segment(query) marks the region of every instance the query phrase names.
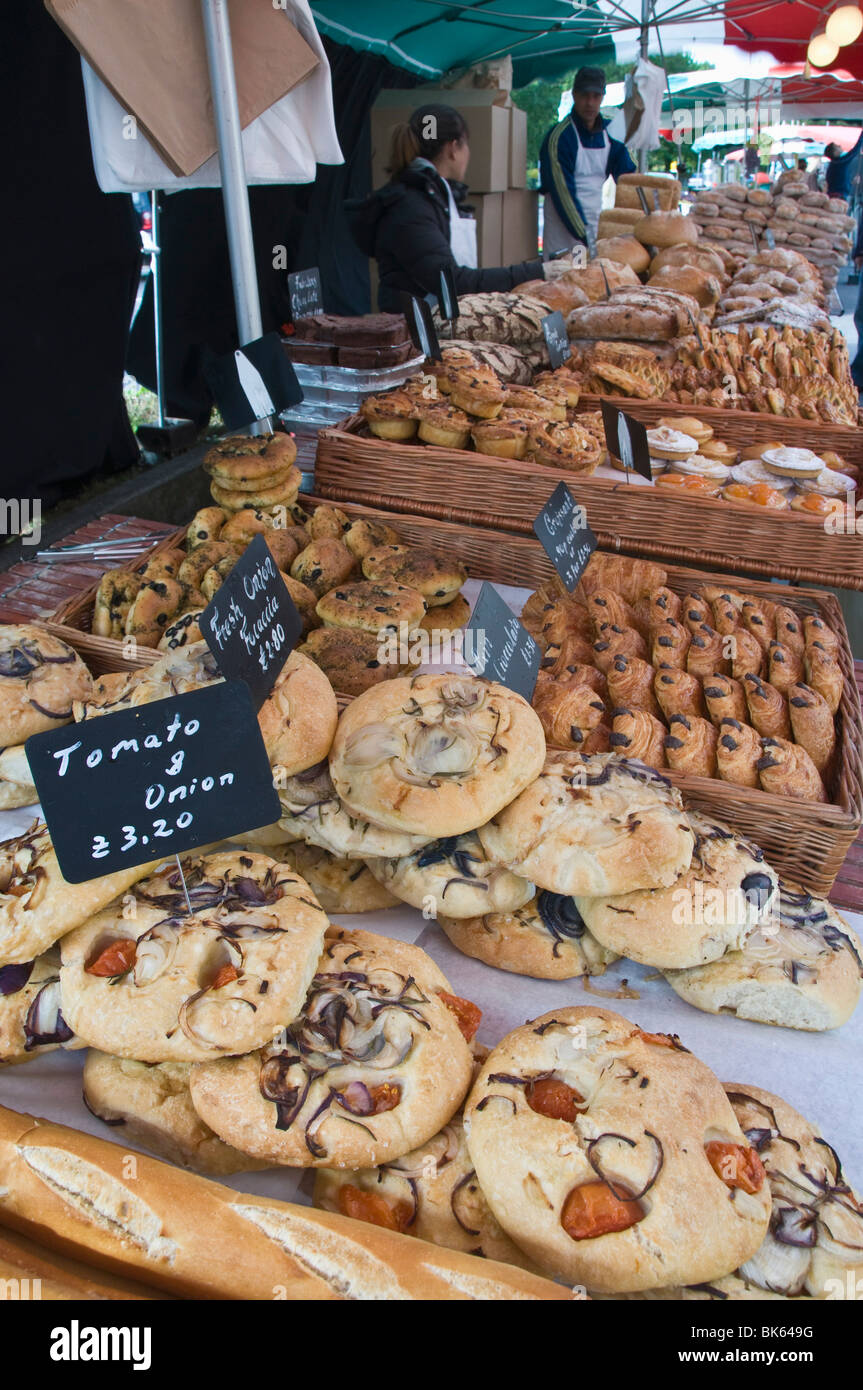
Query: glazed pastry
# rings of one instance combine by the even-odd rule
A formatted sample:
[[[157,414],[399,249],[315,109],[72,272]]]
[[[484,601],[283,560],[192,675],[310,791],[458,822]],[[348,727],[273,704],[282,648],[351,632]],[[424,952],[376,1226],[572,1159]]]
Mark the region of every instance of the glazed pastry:
[[[716,760],[717,730],[708,720],[694,716],[676,714],[669,717],[669,732],[664,741],[664,745],[668,766],[673,770],[691,775],[706,777],[716,777]]]
[[[665,718],[669,720],[674,714],[683,714],[699,717],[703,714],[702,686],[699,680],[685,671],[661,667],[657,670],[654,682],[654,691]]]
[[[509,386],[506,390],[504,404],[508,411],[535,415],[548,422],[564,422],[566,418],[566,403],[563,394],[555,390],[552,396],[529,387]]]
[[[740,629],[736,632],[728,635],[733,644],[731,659],[731,676],[741,682],[748,673],[760,677],[764,668],[764,651],[756,638],[745,629]]]
[[[780,605],[776,611],[776,640],[788,649],[802,654],[805,648],[804,628],[800,620],[791,608]]]
[[[758,763],[762,755],[761,738],[750,724],[726,717],[719,724],[716,754],[718,775],[721,780],[737,785],[754,789],[760,786]]]
[[[651,713],[643,709],[616,708],[613,712],[610,742],[612,751],[644,763],[648,766],[659,769],[666,766],[664,743],[666,732],[665,725]]]
[[[604,452],[601,442],[592,434],[575,423],[571,424],[549,423],[541,421],[528,426],[527,456],[545,466],[583,474],[592,474],[600,463]]]
[[[762,756],[757,765],[763,790],[775,794],[813,802],[827,803],[828,799],[822,779],[808,752],[801,746],[780,738],[763,738],[762,743]]]
[[[593,658],[597,666],[607,674],[615,656],[634,656],[644,660],[647,656],[647,649],[644,640],[634,628],[621,628],[615,624],[605,624],[600,631],[598,639],[593,645]]]
[[[691,637],[689,629],[675,619],[669,619],[653,627],[651,641],[651,659],[654,666],[666,665],[675,669],[685,670]]]
[[[545,395],[546,388],[553,388],[557,394],[562,394],[567,407],[572,409],[578,404],[581,393],[581,389],[578,379],[563,368],[538,373],[533,379],[533,389]]]
[[[492,420],[474,422],[471,428],[471,435],[476,451],[484,454],[518,460],[525,458],[528,440],[528,424],[525,420],[496,418]]]
[[[742,619],[747,631],[756,638],[764,653],[768,650],[770,642],[775,639],[775,620],[765,607],[751,599],[747,599],[743,604],[742,613]]]
[[[786,699],[775,687],[762,681],[753,675],[746,675],[743,682],[751,723],[758,733],[763,737],[790,738],[791,728]]]
[[[648,623],[651,631],[666,621],[671,620],[679,621],[682,603],[679,596],[665,586],[658,586],[648,597],[649,612]]]
[[[452,405],[472,415],[487,419],[500,415],[506,396],[505,389],[492,369],[482,365],[457,367],[447,373]]]
[[[788,690],[789,713],[795,742],[807,751],[820,774],[828,777],[836,746],[836,734],[833,717],[827,702],[818,692],[804,684],[798,682]]]
[[[382,439],[400,441],[411,439],[417,433],[417,403],[413,398],[404,392],[397,390],[381,395],[367,397],[361,404],[360,413],[372,433]]]
[[[831,714],[835,715],[840,705],[844,688],[844,679],[841,668],[833,655],[823,650],[820,641],[807,647],[804,659],[804,667],[807,683],[823,697],[829,706]]]
[[[726,636],[736,632],[740,624],[740,615],[729,595],[721,595],[713,600],[711,605],[713,612],[713,626],[721,635]]]
[[[772,641],[768,650],[768,681],[782,694],[787,696],[789,689],[800,680],[803,672],[803,657],[802,653],[786,647],[780,641]]]
[[[681,605],[681,620],[692,634],[704,624],[710,624],[713,616],[709,605],[701,596],[694,593],[688,593],[683,597]]]
[[[838,638],[831,628],[820,618],[809,614],[803,620],[805,643],[806,649],[817,643],[821,649],[834,657],[838,657],[840,645]]]
[[[726,655],[726,639],[706,623],[692,630],[691,640],[687,654],[686,668],[689,673],[703,680],[713,674],[726,671],[729,665]]]
[[[612,705],[627,708],[644,710],[657,718],[661,712],[654,691],[654,669],[649,663],[637,657],[616,656],[607,673],[608,694]]]
[[[748,722],[748,709],[744,690],[741,683],[723,674],[715,673],[705,678],[703,685],[703,691],[709,719],[718,727],[724,719],[730,718],[743,723]]]
[[[465,412],[452,405],[441,401],[421,404],[417,406],[417,413],[419,418],[418,437],[425,442],[436,446],[454,449],[466,449],[470,438],[471,423]]]
[[[574,748],[582,752],[586,736],[604,722],[605,704],[601,697],[587,685],[558,681],[546,685],[534,695],[533,706],[540,719],[548,745],[560,748]]]

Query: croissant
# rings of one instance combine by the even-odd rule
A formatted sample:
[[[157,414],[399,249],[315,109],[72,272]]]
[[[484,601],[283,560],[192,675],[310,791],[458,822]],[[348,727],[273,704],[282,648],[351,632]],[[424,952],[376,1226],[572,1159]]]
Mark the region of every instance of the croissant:
[[[764,652],[759,642],[747,630],[743,629],[729,635],[728,640],[731,645],[731,675],[738,680],[742,680],[749,674],[760,676],[764,667]]]
[[[716,751],[718,774],[722,780],[744,787],[756,788],[760,785],[757,764],[762,755],[761,738],[749,724],[732,718],[724,718],[718,728],[718,738]]]
[[[729,594],[726,593],[714,599],[711,605],[713,613],[713,624],[717,631],[724,636],[736,632],[740,624],[740,613],[733,603]]]
[[[702,689],[700,681],[687,672],[671,668],[660,667],[657,671],[654,682],[654,691],[664,716],[669,720],[674,714],[685,714],[699,717],[703,712]]]
[[[771,641],[775,639],[775,621],[766,610],[764,605],[748,598],[743,604],[742,617],[746,630],[754,636],[765,654]]]
[[[828,704],[831,714],[835,715],[840,705],[844,686],[844,678],[838,662],[831,654],[822,650],[820,641],[807,647],[804,657],[804,667],[807,683],[822,696]]]
[[[705,623],[692,630],[691,640],[687,656],[686,668],[689,673],[703,679],[717,672],[725,672],[729,664],[725,654],[726,640],[714,629]]]
[[[704,624],[709,624],[713,616],[710,606],[705,600],[695,593],[688,593],[683,598],[681,608],[681,618],[691,633]]]
[[[674,619],[670,619],[653,628],[651,646],[651,659],[654,666],[659,667],[662,663],[677,669],[685,669],[691,637],[690,630]]]
[[[804,632],[799,619],[792,609],[780,605],[776,612],[776,640],[785,647],[796,652],[803,653],[805,646]]]
[[[588,597],[586,607],[593,624],[593,636],[598,638],[602,625],[613,624],[621,628],[634,627],[634,614],[632,609],[622,596],[607,588],[599,588]]]
[[[534,707],[544,729],[547,741],[552,745],[561,748],[581,748],[587,735],[602,723],[605,713],[605,705],[601,697],[587,685],[574,686],[561,682],[549,687],[544,687],[534,699]]]
[[[816,616],[809,615],[804,618],[804,631],[805,645],[807,649],[815,643],[819,644],[821,648],[834,657],[838,657],[839,651],[839,639],[833,630],[820,618]]]
[[[826,700],[816,691],[803,683],[797,683],[788,691],[789,713],[795,742],[807,751],[820,774],[828,776],[836,748],[836,734],[833,716]]]
[[[536,622],[541,627],[540,615],[561,599],[566,599],[570,597],[561,579],[556,574],[549,582],[536,590],[526,601],[520,617],[523,626],[531,631],[529,624]]]
[[[604,553],[594,552],[582,577],[580,588],[584,598],[601,588],[608,588],[617,592],[631,605],[636,604],[639,599],[667,582],[667,571],[659,565],[649,561]]]
[[[660,586],[651,592],[647,599],[648,609],[648,624],[651,632],[667,620],[679,621],[681,606],[681,598],[666,586]]]
[[[745,676],[743,682],[751,722],[756,731],[764,737],[789,739],[791,735],[791,728],[787,702],[775,687],[762,681],[756,676],[750,674]]]
[[[669,732],[664,741],[664,747],[669,767],[675,771],[703,777],[715,777],[716,770],[717,731],[710,722],[697,716],[675,714],[669,718]]]
[[[762,742],[762,755],[757,764],[763,789],[768,792],[797,799],[824,803],[828,799],[822,779],[809,754],[803,747],[780,738],[764,738]]]
[[[540,646],[559,645],[571,636],[575,636],[590,644],[594,638],[593,627],[588,613],[584,606],[567,600],[560,600],[550,606],[544,615],[544,620],[540,626],[536,638]]]
[[[745,601],[745,595],[735,590],[711,584],[705,584],[700,587],[699,592],[704,599],[712,605],[719,600],[728,600],[739,614]]]
[[[606,675],[614,659],[617,655],[634,656],[645,659],[647,655],[647,649],[643,639],[634,628],[622,628],[614,624],[604,624],[600,631],[598,639],[593,645],[593,661]]]
[[[703,693],[709,717],[717,727],[726,719],[732,719],[744,723],[748,723],[748,709],[744,689],[740,682],[722,673],[714,673],[703,680]]]
[[[663,746],[666,733],[665,726],[649,712],[643,709],[618,708],[613,711],[612,730],[610,737],[611,749],[628,758],[637,759],[653,768],[661,768],[667,766]]]
[[[778,641],[772,641],[768,650],[768,681],[785,696],[789,689],[799,681],[803,672],[803,652],[788,648]]]
[[[538,692],[541,686],[564,683],[572,688],[578,685],[587,686],[599,695],[607,703],[608,690],[605,674],[593,665],[576,663],[569,667],[563,675],[556,678],[552,672],[540,669],[537,675],[536,691]]]
[[[593,653],[591,645],[573,633],[559,644],[551,644],[545,652],[540,663],[540,669],[559,677],[571,674],[574,666],[593,663]]]
[[[653,686],[655,673],[651,664],[639,658],[619,655],[614,658],[607,672],[607,679],[609,698],[612,705],[644,710],[655,716],[659,716],[660,712]]]

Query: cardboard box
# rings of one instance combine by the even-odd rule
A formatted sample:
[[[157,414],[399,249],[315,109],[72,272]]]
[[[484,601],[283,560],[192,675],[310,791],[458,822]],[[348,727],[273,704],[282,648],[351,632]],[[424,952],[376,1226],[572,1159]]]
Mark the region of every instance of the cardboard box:
[[[474,207],[477,224],[477,238],[478,266],[481,268],[501,266],[502,262],[502,235],[503,193],[476,193],[471,190],[466,200],[468,204]]]
[[[218,150],[200,0],[112,0],[44,0],[50,14],[137,123],[170,169],[177,175],[190,175]],[[229,9],[239,111],[243,129],[312,72],[320,60],[283,13],[269,5],[246,5],[240,0],[230,0]]]
[[[511,106],[510,111],[509,163],[509,187],[513,189],[524,189],[527,185],[527,113],[516,106]]]
[[[503,192],[509,185],[510,109],[502,104],[507,98],[507,93],[481,90],[431,91],[427,89],[418,89],[407,93],[400,91],[385,91],[380,94],[370,114],[372,174],[372,186],[377,189],[389,178],[386,168],[389,159],[392,131],[397,124],[408,121],[413,111],[422,103],[434,102],[451,106],[460,111],[469,127],[471,153],[468,177],[471,188],[479,192]]]
[[[502,196],[502,229],[501,264],[506,265],[538,258],[538,191],[515,188],[506,191]]]

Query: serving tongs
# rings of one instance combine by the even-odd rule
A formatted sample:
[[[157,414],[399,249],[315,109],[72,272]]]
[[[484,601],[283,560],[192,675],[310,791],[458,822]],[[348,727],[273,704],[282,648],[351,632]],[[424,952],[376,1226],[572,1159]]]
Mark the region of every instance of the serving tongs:
[[[53,547],[36,553],[36,560],[48,564],[72,561],[98,561],[115,559],[122,560],[137,559],[155,543],[164,539],[164,533],[151,533],[145,535],[89,542],[73,545]]]

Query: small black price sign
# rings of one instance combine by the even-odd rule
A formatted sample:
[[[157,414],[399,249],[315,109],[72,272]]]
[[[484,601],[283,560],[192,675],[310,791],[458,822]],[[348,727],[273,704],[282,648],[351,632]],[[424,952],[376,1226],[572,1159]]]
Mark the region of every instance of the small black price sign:
[[[585,509],[575,501],[568,487],[561,481],[534,521],[534,531],[569,592],[574,591],[597,544],[597,539],[588,522]]]
[[[271,824],[280,814],[271,767],[247,687],[241,682],[226,682],[30,737],[24,748],[63,876],[73,884],[194,849],[229,836]]]
[[[451,266],[444,266],[439,273],[439,280],[438,297],[441,319],[452,324],[456,321],[459,315],[458,299],[453,272]]]
[[[551,367],[555,369],[559,367],[571,357],[571,349],[564,319],[561,311],[555,311],[543,317],[542,322],[542,329],[548,350]]]
[[[205,377],[227,428],[231,430],[239,429],[254,421],[276,416],[281,411],[302,401],[303,392],[277,332],[271,332],[233,352],[220,356],[211,355],[203,367]]]
[[[317,266],[289,274],[287,278],[292,322],[296,322],[298,318],[316,315],[323,313],[322,289],[319,269]]]
[[[470,663],[476,674],[504,685],[530,701],[533,694],[542,654],[538,645],[509,609],[492,584],[484,582],[466,627],[474,636],[473,650],[476,654],[475,660]]]
[[[774,250],[776,247],[775,237],[773,231],[769,227],[765,229],[765,238],[767,245],[770,250]]]
[[[256,710],[264,703],[302,630],[302,620],[262,535],[256,535],[199,618],[199,625],[222,675],[229,680],[241,680],[248,686]]]
[[[419,299],[402,291],[401,300],[411,338],[416,348],[430,360],[442,361],[440,346],[430,307],[426,299]]]
[[[605,431],[606,443],[610,453],[621,459],[626,471],[634,471],[652,482],[652,475],[646,427],[643,423],[619,410],[603,399],[601,406]]]

